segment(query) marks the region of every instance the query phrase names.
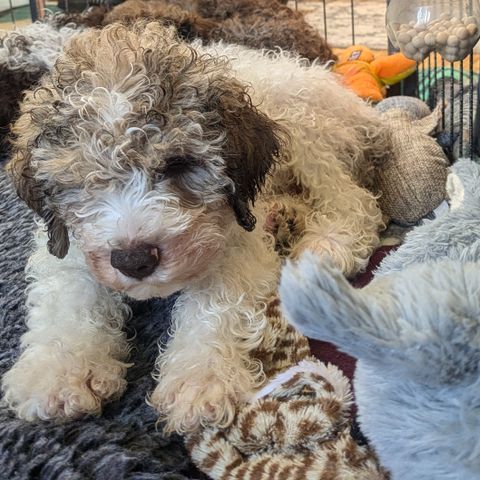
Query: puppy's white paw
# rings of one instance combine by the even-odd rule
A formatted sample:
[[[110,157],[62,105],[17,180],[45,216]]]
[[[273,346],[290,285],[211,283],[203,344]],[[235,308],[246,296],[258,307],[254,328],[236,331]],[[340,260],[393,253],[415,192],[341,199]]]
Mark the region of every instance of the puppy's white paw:
[[[310,235],[301,239],[292,253],[293,258],[298,259],[304,252],[309,251],[321,259],[327,259],[340,269],[346,277],[352,277],[359,271],[363,270],[368,262],[368,255],[364,258],[357,257],[353,254],[351,246],[344,244],[340,238],[336,239],[330,238],[318,238]]]
[[[161,419],[165,421],[165,431],[170,432],[184,433],[193,432],[204,426],[227,427],[233,420],[238,396],[231,385],[221,381],[214,376],[205,376],[180,379],[175,382],[160,382],[150,397],[149,402],[161,415]]]
[[[26,350],[10,371],[6,373],[2,380],[2,389],[4,393],[4,399],[10,407],[19,417],[29,421],[55,419],[68,419],[75,418],[83,414],[99,414],[103,403],[119,397],[126,388],[125,374],[127,365],[116,360],[101,355],[91,360],[80,355],[62,352],[44,346],[30,350]]]

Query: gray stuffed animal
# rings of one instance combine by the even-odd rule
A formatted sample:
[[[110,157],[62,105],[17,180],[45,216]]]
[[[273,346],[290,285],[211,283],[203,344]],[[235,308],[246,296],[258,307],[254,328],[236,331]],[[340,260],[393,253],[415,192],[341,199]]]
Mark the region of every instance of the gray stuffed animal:
[[[441,147],[432,135],[436,132],[441,118],[441,110],[437,108],[430,114],[428,106],[418,99],[399,97],[391,97],[379,103],[376,108],[381,112],[386,125],[389,129],[390,147],[386,161],[377,169],[374,183],[379,195],[378,202],[382,211],[388,218],[401,225],[406,226],[414,225],[421,219],[439,206],[445,198],[445,185],[448,172],[449,162]]]
[[[335,343],[344,351],[359,359],[354,383],[361,427],[394,480],[480,480],[480,166],[467,160],[461,160],[451,168],[447,183],[451,209],[442,216],[415,229],[407,235],[404,245],[384,260],[371,284],[360,290],[355,290],[331,264],[306,253],[297,266],[290,262],[283,272],[280,293],[287,319],[305,335]]]

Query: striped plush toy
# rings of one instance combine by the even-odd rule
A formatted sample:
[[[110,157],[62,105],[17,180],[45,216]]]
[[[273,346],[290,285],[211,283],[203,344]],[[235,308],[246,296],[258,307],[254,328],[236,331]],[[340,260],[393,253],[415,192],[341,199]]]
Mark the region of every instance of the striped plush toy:
[[[280,311],[278,298],[273,297],[265,310],[270,322],[262,344],[255,354],[256,359],[262,362],[267,379],[264,386],[239,408],[233,424],[225,430],[208,428],[186,438],[186,445],[195,464],[214,480],[267,480],[280,479],[385,480],[386,474],[379,465],[373,451],[366,446],[359,446],[351,436],[351,417],[352,395],[348,381],[336,366],[323,364],[311,356],[308,341],[285,322]]]

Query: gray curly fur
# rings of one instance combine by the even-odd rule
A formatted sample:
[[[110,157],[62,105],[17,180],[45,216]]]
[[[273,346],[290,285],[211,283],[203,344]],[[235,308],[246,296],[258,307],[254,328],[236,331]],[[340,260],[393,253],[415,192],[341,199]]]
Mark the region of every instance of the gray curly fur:
[[[128,326],[130,336],[135,336],[136,347],[132,353],[132,360],[135,364],[128,372],[129,387],[123,397],[118,401],[106,406],[100,418],[85,418],[65,424],[43,423],[34,425],[15,418],[4,405],[0,405],[0,479],[5,480],[177,480],[203,480],[208,478],[196,471],[189,461],[180,438],[175,436],[166,438],[156,426],[156,413],[145,402],[145,395],[152,390],[154,382],[151,375],[155,358],[158,353],[158,331],[166,334],[172,300],[133,304],[134,317]],[[0,376],[11,366],[19,351],[19,337],[24,331],[24,266],[29,252],[28,237],[33,225],[32,213],[17,199],[0,164],[0,252]]]

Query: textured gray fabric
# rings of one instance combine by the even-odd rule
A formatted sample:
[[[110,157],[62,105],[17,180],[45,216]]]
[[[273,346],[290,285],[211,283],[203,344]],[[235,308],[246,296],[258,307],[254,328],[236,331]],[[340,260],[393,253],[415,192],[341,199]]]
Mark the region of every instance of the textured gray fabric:
[[[376,105],[375,108],[382,113],[388,112],[389,110],[396,109],[400,109],[408,113],[412,119],[420,119],[430,115],[431,111],[427,104],[421,100],[415,97],[405,96],[393,96],[387,98]]]
[[[142,480],[159,479],[178,480],[193,479],[198,480],[208,478],[196,471],[189,461],[180,438],[176,437],[165,438],[155,425],[156,416],[152,408],[145,404],[145,395],[152,390],[153,382],[151,375],[155,358],[158,351],[157,342],[160,336],[166,332],[172,299],[133,304],[134,316],[128,327],[130,336],[136,335],[132,360],[135,364],[128,372],[129,386],[124,396],[118,401],[107,406],[99,419],[91,417],[60,425],[52,423],[30,424],[15,418],[4,405],[0,405],[0,480]],[[17,198],[11,188],[0,163],[0,376],[12,364],[18,353],[19,337],[24,331],[24,265],[29,252],[29,236],[33,223],[31,214]]]
[[[410,110],[397,108],[386,110],[382,115],[390,131],[390,137],[391,145],[388,159],[377,172],[375,186],[381,194],[378,200],[382,212],[395,222],[404,226],[413,225],[430,212],[439,206],[446,196],[445,187],[449,162],[436,140],[430,136],[428,131],[432,124],[436,125],[437,119],[435,113],[413,123]]]

